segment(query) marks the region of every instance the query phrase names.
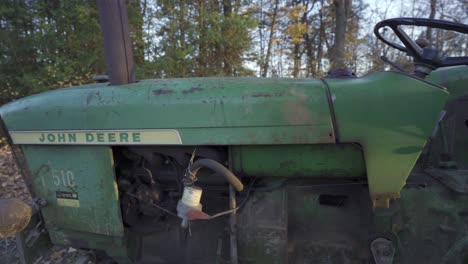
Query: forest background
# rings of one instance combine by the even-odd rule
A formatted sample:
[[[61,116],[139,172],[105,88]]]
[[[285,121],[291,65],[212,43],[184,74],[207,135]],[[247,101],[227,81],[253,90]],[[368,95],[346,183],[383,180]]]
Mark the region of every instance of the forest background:
[[[414,17],[443,19],[467,24],[468,18],[468,4],[464,0],[225,0],[127,0],[131,37],[136,67],[136,79],[186,77],[227,76],[241,76],[307,78],[323,77],[331,68],[349,68],[359,75],[391,68],[379,58],[383,55],[406,68],[411,68],[411,61],[409,57],[377,40],[373,33],[375,23],[386,18],[399,17]],[[56,88],[91,83],[94,75],[106,73],[103,48],[96,0],[1,0],[0,8],[0,104],[28,95]],[[414,27],[406,29],[414,38],[425,37],[433,47],[437,48],[452,56],[467,56],[468,35],[458,35],[453,32]],[[387,38],[396,40],[391,31],[384,32]]]

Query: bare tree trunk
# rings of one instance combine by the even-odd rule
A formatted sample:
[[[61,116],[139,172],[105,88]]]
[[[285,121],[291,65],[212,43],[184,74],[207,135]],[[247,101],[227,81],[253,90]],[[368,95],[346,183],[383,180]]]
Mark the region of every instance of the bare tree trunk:
[[[198,0],[198,27],[200,36],[198,46],[198,69],[199,67],[198,75],[201,76],[206,76],[207,69],[207,65],[206,61],[207,55],[206,33],[205,24],[205,11],[204,0]]]
[[[231,76],[233,75],[233,71],[230,60],[229,59],[229,51],[227,47],[225,45],[224,50],[224,62],[223,60],[224,66],[223,65],[224,75],[226,76]],[[232,4],[230,0],[223,0],[223,8],[224,18],[226,19],[230,17],[232,13]],[[228,29],[224,28],[223,27],[223,31],[225,31]],[[226,23],[224,24],[225,28],[227,26]]]
[[[322,9],[323,9],[324,2],[325,1],[321,0],[321,5],[319,11],[319,23],[320,21],[318,40],[317,49],[317,55],[316,59],[317,63],[316,64],[315,73],[313,74],[317,75],[321,73],[323,54],[323,40],[325,37],[325,29]]]
[[[292,41],[294,45],[293,46],[293,54],[292,52],[293,60],[293,78],[299,78],[300,73],[301,61],[300,45],[300,42],[298,42]],[[297,7],[301,4],[299,0],[292,1],[292,7]],[[294,20],[294,24],[298,24],[299,22],[299,18],[295,18]]]
[[[307,60],[306,75],[307,78],[311,77],[313,74],[315,67],[314,61],[315,63],[314,52],[313,43],[312,43],[315,39],[315,37],[311,38],[309,34],[307,34],[309,33],[305,34],[305,44]]]
[[[265,55],[264,50],[264,46],[263,31],[265,18],[264,11],[264,5],[263,0],[261,0],[259,1],[260,7],[259,20],[260,22],[258,27],[259,39],[259,57],[260,55],[259,62],[259,73],[260,77],[262,75],[262,71],[265,61],[264,59]]]
[[[276,19],[278,10],[279,0],[275,0],[275,5],[273,11],[271,23],[270,28],[270,35],[269,37],[267,51],[265,59],[263,66],[262,75],[260,76],[265,77],[266,77],[268,72],[270,56],[271,56],[272,42],[273,44],[274,28],[276,23]]]
[[[311,22],[308,16],[315,6],[316,0],[313,1],[310,7],[309,8],[310,1],[308,0],[303,0],[302,2],[303,6],[307,7],[307,8],[302,15],[301,22],[305,24],[307,28],[307,29],[304,35],[304,40],[306,56],[306,72],[305,77],[309,78],[312,74],[313,70],[315,67],[314,62],[315,60],[314,55],[313,42],[315,39],[318,33],[316,32],[311,38],[309,31],[310,26]]]
[[[144,52],[145,48],[144,45],[143,32],[144,22],[144,18],[146,14],[146,10],[147,4],[145,0],[142,4],[142,0],[137,0],[129,2],[129,8],[135,8],[134,12],[138,14],[134,20],[135,24],[133,25],[130,24],[130,29],[135,36],[135,39],[133,43],[134,56],[134,60],[137,65],[142,65],[144,62]]]
[[[293,54],[294,58],[293,75],[294,78],[298,78],[300,77],[300,73],[301,59],[300,44],[294,44]]]
[[[223,43],[219,41],[218,41],[214,44],[213,53],[212,55],[211,55],[213,63],[212,62],[213,73],[217,75],[221,74],[224,70],[223,67],[224,59],[224,55],[225,49],[224,51]],[[211,8],[216,15],[221,19],[222,12],[220,2],[219,0],[215,0],[211,1]],[[220,31],[223,30],[222,25],[218,25],[220,26],[216,29]]]
[[[334,0],[333,2],[335,9],[335,18],[336,22],[335,29],[335,38],[334,43],[331,50],[330,59],[331,69],[341,69],[346,68],[345,53],[346,29],[347,23],[347,19],[350,12],[351,0]]]
[[[316,34],[315,36],[311,38],[309,34],[309,30],[307,30],[305,34],[304,35],[304,43],[306,55],[306,73],[305,77],[309,78],[312,72],[314,57],[314,52],[313,45],[312,41],[314,41]],[[302,16],[302,23],[306,24],[308,29],[310,27],[310,22],[307,18],[308,13],[309,15],[309,11],[303,13]],[[313,7],[315,5],[312,5],[312,9]]]
[[[181,50],[185,51],[186,50],[186,46],[185,35],[186,35],[185,30],[185,21],[186,15],[184,12],[185,0],[179,0],[180,11],[179,12],[179,20],[178,24],[179,30],[179,41]],[[181,67],[182,71],[180,74],[182,76],[186,76],[187,72],[185,71],[185,67]]]
[[[436,7],[437,1],[435,0],[430,0],[430,12],[429,19],[434,19],[435,17],[436,11]],[[429,42],[430,44],[432,41],[432,28],[428,27],[426,33],[426,38]]]

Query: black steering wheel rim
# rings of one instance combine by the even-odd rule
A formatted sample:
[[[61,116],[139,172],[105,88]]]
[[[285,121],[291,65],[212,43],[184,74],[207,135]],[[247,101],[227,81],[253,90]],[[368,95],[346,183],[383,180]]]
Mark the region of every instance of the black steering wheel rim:
[[[392,47],[407,53],[415,59],[415,61],[421,61],[427,64],[429,64],[435,67],[442,67],[460,65],[468,65],[468,56],[454,57],[446,57],[438,61],[432,61],[428,60],[423,57],[423,49],[410,38],[399,26],[403,25],[414,26],[423,26],[459,32],[459,33],[468,34],[468,25],[466,25],[454,22],[442,20],[421,18],[393,18],[384,20],[376,24],[374,28],[374,33],[379,40]],[[388,40],[381,35],[379,30],[384,27],[388,27],[392,29],[404,46]]]

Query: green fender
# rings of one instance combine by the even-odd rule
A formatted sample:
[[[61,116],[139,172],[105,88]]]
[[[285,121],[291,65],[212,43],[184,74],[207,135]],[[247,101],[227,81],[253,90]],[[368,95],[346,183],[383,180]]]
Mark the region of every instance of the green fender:
[[[336,137],[339,142],[354,142],[360,144],[364,152],[370,194],[375,207],[387,207],[391,199],[397,199],[426,142],[437,122],[441,112],[449,96],[448,92],[444,88],[429,83],[400,73],[384,72],[374,73],[362,78],[348,79],[325,79],[329,86],[334,110]]]

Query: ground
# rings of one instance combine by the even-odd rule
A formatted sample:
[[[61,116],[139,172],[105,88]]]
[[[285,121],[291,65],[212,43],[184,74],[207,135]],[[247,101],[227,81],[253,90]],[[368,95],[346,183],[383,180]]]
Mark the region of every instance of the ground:
[[[4,145],[0,149],[0,199],[11,198],[18,198],[26,202],[30,201],[31,197],[22,178],[21,173],[17,166],[9,147],[0,142],[0,145]],[[83,260],[88,252],[68,247],[60,247],[56,246],[49,252],[45,252],[44,256],[37,260],[34,264],[72,264],[79,263],[83,264],[92,263],[92,262]],[[11,237],[4,239],[0,239],[0,264],[19,264],[20,262],[18,252],[16,245],[15,237]]]

